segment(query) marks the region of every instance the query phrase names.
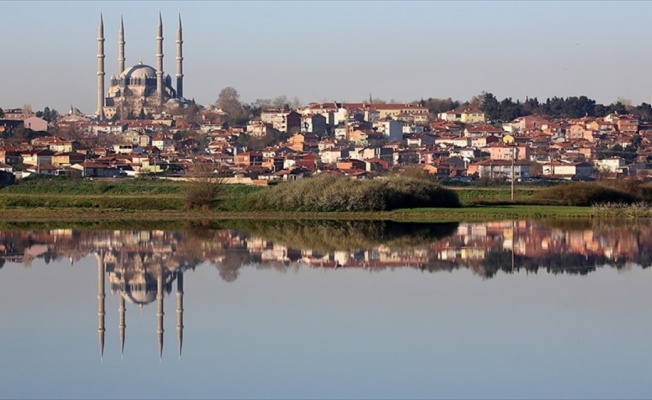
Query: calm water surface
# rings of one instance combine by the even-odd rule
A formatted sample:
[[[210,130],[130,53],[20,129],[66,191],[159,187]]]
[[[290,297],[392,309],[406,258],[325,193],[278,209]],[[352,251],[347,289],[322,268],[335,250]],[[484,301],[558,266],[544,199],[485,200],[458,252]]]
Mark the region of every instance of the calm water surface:
[[[269,223],[235,222],[173,231],[26,230],[0,231],[0,398],[551,398],[652,398],[652,308],[652,228],[647,223],[548,223],[525,221],[418,225],[383,223]]]

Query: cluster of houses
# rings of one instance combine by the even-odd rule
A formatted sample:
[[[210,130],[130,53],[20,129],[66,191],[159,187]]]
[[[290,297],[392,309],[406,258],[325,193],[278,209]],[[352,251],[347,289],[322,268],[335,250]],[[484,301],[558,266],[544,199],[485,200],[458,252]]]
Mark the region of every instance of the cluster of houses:
[[[0,169],[20,177],[31,174],[78,174],[85,177],[118,177],[151,174],[183,175],[190,165],[198,162],[214,164],[216,172],[232,182],[264,184],[308,177],[314,174],[336,174],[358,179],[368,179],[398,168],[417,167],[442,180],[513,179],[589,180],[599,176],[618,177],[632,175],[644,178],[652,176],[652,125],[627,114],[610,114],[603,118],[549,119],[539,116],[525,116],[504,124],[492,124],[479,109],[453,110],[433,115],[427,108],[413,104],[312,103],[294,110],[282,109],[263,110],[260,115],[243,127],[226,127],[222,122],[224,112],[206,107],[193,116],[164,114],[150,120],[95,121],[74,109],[57,119],[56,127],[33,115],[28,115],[22,110],[8,110],[0,121],[0,133],[7,139],[18,125],[36,131],[52,132],[21,143],[6,141],[0,149]],[[263,148],[247,148],[241,137],[264,138],[272,134],[282,139]]]

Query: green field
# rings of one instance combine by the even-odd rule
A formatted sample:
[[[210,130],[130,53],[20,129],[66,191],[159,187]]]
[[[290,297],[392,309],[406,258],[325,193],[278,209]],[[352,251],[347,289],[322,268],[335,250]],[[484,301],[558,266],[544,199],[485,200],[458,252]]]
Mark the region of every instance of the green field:
[[[299,219],[380,220],[426,222],[459,221],[471,221],[522,218],[550,219],[591,217],[592,211],[590,207],[549,206],[529,205],[530,197],[542,188],[532,186],[516,187],[514,204],[510,201],[511,191],[509,186],[452,188],[459,195],[463,208],[433,208],[403,209],[379,212],[252,212],[247,209],[247,199],[269,188],[239,185],[225,185],[220,201],[211,210],[189,210],[184,208],[184,195],[187,183],[155,179],[87,180],[64,178],[39,178],[0,188],[0,221],[91,221],[95,220],[132,221],[178,221],[182,220],[197,221],[228,219]]]

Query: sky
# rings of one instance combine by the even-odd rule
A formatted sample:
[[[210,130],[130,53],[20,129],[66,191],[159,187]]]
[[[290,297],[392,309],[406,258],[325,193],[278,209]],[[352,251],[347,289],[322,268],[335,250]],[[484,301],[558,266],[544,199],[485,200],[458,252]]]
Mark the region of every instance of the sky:
[[[370,97],[405,102],[432,97],[468,100],[484,91],[514,99],[560,97],[585,95],[607,105],[622,97],[636,103],[649,102],[652,91],[652,46],[647,39],[652,36],[652,1],[367,1],[138,1],[128,2],[0,1],[0,35],[3,39],[0,60],[0,108],[15,108],[29,103],[35,111],[48,106],[65,113],[72,105],[89,114],[96,110],[96,77],[97,29],[100,12],[104,14],[106,88],[110,76],[117,73],[117,46],[119,19],[122,12],[125,28],[127,66],[137,64],[140,56],[145,64],[156,66],[156,30],[159,10],[164,22],[164,71],[174,77],[177,12],[181,12],[184,46],[184,95],[202,104],[214,104],[221,89],[228,86],[236,88],[243,103],[280,96],[297,97],[304,104],[315,101],[361,101]]]

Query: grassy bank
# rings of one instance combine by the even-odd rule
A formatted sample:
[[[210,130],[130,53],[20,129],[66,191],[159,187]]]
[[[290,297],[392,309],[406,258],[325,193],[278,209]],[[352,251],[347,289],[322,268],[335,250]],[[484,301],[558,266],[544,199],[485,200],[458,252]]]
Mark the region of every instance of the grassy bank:
[[[38,178],[0,189],[0,221],[12,223],[30,221],[54,223],[59,221],[91,223],[99,221],[113,221],[120,225],[124,221],[160,222],[253,219],[271,220],[290,219],[307,220],[372,220],[425,222],[484,221],[502,219],[563,219],[592,217],[610,217],[608,212],[597,213],[590,207],[557,206],[529,204],[546,188],[529,185],[517,186],[515,192],[515,204],[510,203],[511,191],[510,186],[470,187],[451,188],[459,197],[462,207],[452,208],[402,208],[391,211],[302,211],[253,209],[251,203],[271,192],[270,188],[239,185],[224,185],[220,199],[211,209],[203,210],[185,209],[184,202],[186,183],[151,179],[84,180],[65,178]]]

